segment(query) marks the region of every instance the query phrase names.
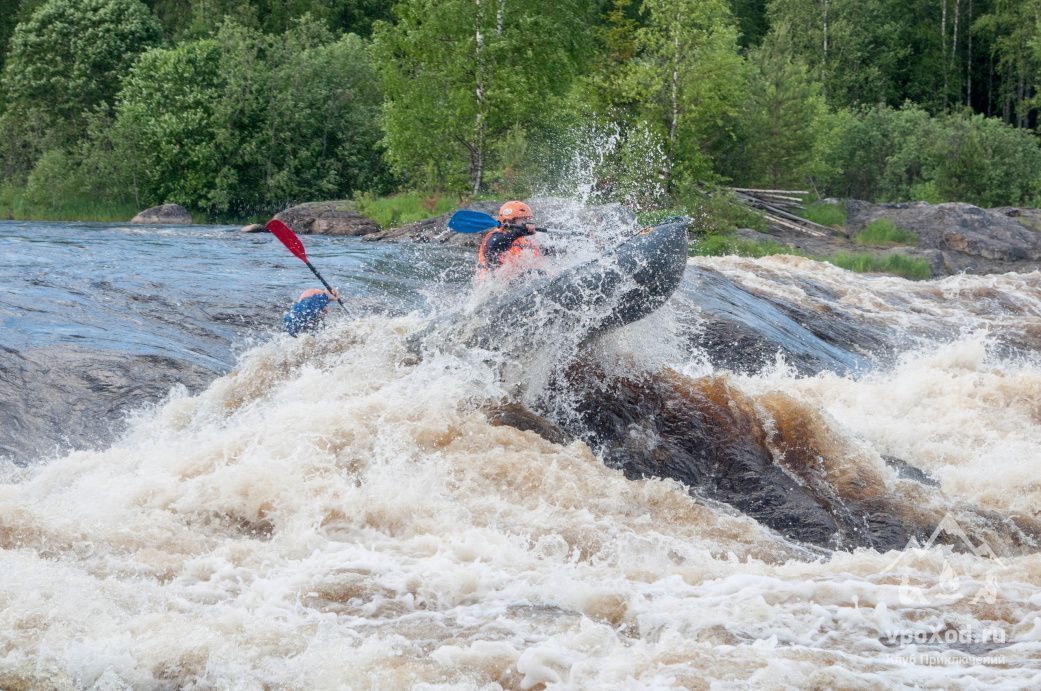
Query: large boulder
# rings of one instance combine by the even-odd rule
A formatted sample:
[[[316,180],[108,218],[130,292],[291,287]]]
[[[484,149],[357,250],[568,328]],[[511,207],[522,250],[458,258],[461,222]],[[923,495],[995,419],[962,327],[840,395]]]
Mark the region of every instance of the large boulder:
[[[1029,229],[1041,232],[1041,209],[1024,208],[1014,207],[999,207],[992,210],[1015,220]]]
[[[153,207],[140,212],[130,222],[134,224],[161,224],[188,225],[192,224],[192,218],[188,211],[183,207],[177,204],[164,204],[159,206]]]
[[[1032,230],[1018,220],[999,210],[988,210],[964,203],[947,203],[936,205],[923,202],[888,204],[872,204],[865,202],[851,201],[846,204],[848,217],[847,226],[851,232],[859,231],[876,219],[885,218],[900,228],[912,231],[917,235],[919,249],[941,251],[947,272],[966,271],[971,273],[1034,268],[1041,257],[1041,233]]]
[[[274,217],[286,223],[295,233],[352,236],[364,236],[381,230],[376,222],[364,216],[355,210],[352,202],[345,200],[336,200],[323,202],[310,202],[291,207]]]

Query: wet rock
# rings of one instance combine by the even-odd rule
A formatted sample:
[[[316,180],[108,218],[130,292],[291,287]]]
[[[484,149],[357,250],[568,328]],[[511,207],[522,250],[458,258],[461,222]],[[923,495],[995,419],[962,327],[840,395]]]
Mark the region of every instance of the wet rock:
[[[161,400],[175,384],[181,384],[194,391],[203,389],[216,374],[202,367],[169,357],[101,351],[89,351],[68,347],[52,347],[20,351],[4,348],[0,362],[0,456],[8,455],[22,462],[70,448],[99,448],[112,441],[123,430],[125,414],[133,409]]]
[[[832,548],[841,529],[834,516],[806,489],[775,464],[766,445],[766,437],[751,402],[736,396],[721,377],[696,384],[651,377],[638,380],[589,377],[590,368],[573,368],[568,375],[579,396],[577,413],[582,434],[609,465],[620,468],[628,478],[661,477],[677,480],[690,487],[693,493],[731,505],[790,538]]]
[[[588,442],[609,465],[619,468],[631,479],[658,477],[673,479],[687,485],[695,496],[726,503],[791,539],[833,549],[873,548],[878,550],[903,549],[913,539],[922,544],[930,538],[950,508],[933,479],[910,464],[896,459],[885,459],[903,478],[914,480],[913,491],[890,485],[879,458],[831,428],[821,413],[779,391],[751,397],[730,385],[726,377],[712,376],[693,379],[668,370],[653,374],[611,376],[585,361],[567,369],[566,380],[576,407],[562,427]],[[990,541],[1010,549],[1034,549],[1041,535],[1041,522],[1027,516],[998,514],[962,505],[959,516],[987,534]],[[939,536],[936,541],[964,550],[952,536]]]
[[[569,443],[573,439],[545,417],[540,416],[518,403],[508,403],[489,407],[485,411],[489,421],[494,426],[509,426],[522,431],[530,431],[534,432],[544,439],[552,443],[564,445]]]
[[[882,457],[887,465],[895,470],[900,478],[911,480],[918,483],[934,487],[939,487],[941,483],[936,479],[921,469],[901,459],[890,456],[884,455]]]
[[[192,218],[188,211],[183,207],[177,204],[164,204],[159,206],[153,207],[140,212],[131,220],[131,224],[163,224],[186,225],[192,224]]]
[[[1000,213],[1015,220],[1029,229],[1036,231],[1041,232],[1041,209],[1024,208],[1014,207],[1000,207],[992,209],[993,212]]]
[[[351,236],[362,236],[379,232],[380,228],[376,222],[364,216],[355,210],[352,202],[348,200],[331,201],[306,203],[292,207],[274,216],[285,223],[296,233]]]
[[[843,373],[866,370],[872,366],[871,358],[889,350],[897,335],[880,325],[865,323],[837,309],[838,299],[824,295],[816,304],[829,306],[827,312],[818,312],[774,296],[766,298],[730,280],[715,270],[702,266],[688,265],[683,282],[677,292],[685,306],[677,316],[686,326],[693,346],[707,354],[714,365],[734,371],[753,373],[774,362],[779,354],[801,374],[812,375],[824,371]],[[808,282],[802,286],[808,293],[815,288]]]
[[[251,224],[241,227],[239,232],[244,233],[254,233],[265,232],[266,230],[265,226],[261,224]]]

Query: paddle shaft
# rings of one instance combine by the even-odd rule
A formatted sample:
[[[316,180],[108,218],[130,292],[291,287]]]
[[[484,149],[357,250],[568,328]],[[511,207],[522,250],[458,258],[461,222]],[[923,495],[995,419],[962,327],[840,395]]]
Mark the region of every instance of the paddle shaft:
[[[297,235],[282,221],[278,219],[272,219],[264,226],[295,256],[305,263],[308,267],[322,283],[330,293],[335,293],[335,291],[308,259],[305,248]],[[337,297],[337,301],[345,311],[349,312],[341,299]]]
[[[330,285],[308,259],[303,259],[306,265],[322,283],[331,294],[335,292],[331,285]],[[337,298],[337,301],[345,311],[348,311],[342,299]]]

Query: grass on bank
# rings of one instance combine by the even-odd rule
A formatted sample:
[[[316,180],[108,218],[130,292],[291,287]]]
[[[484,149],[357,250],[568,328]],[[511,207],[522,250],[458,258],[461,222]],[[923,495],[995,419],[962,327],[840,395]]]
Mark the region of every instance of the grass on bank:
[[[868,244],[877,245],[891,244],[896,245],[915,245],[918,239],[915,233],[898,227],[889,219],[881,218],[873,221],[864,229],[857,234],[852,240],[857,244],[864,245]]]
[[[837,227],[845,225],[847,218],[846,210],[842,204],[834,203],[826,203],[818,201],[807,205],[802,215],[808,220],[817,224],[830,227]]]
[[[77,197],[63,199],[59,204],[35,204],[26,198],[24,191],[11,185],[2,185],[0,189],[0,220],[71,221],[117,222],[127,222],[142,210],[129,203],[116,203],[100,201],[96,199]]]
[[[399,193],[383,197],[378,197],[369,193],[358,195],[354,200],[355,210],[376,222],[383,228],[393,228],[450,212],[461,206],[458,197],[449,194],[413,192]]]
[[[690,246],[690,255],[695,256],[724,256],[733,255],[754,258],[780,254],[800,256],[819,261],[827,262],[844,269],[860,273],[886,273],[913,280],[922,280],[930,278],[932,274],[929,264],[923,260],[895,252],[882,257],[867,253],[838,253],[827,256],[812,255],[793,248],[769,241],[760,242],[723,234],[707,234],[696,239]]]

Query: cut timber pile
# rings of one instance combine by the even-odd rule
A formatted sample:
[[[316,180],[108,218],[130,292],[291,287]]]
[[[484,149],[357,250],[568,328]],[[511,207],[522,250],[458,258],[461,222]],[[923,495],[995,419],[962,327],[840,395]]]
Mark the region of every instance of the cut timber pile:
[[[771,224],[781,228],[819,237],[827,237],[832,235],[832,230],[825,226],[815,223],[793,213],[796,210],[803,210],[802,197],[809,193],[805,191],[755,189],[730,187],[739,202],[757,211]]]

